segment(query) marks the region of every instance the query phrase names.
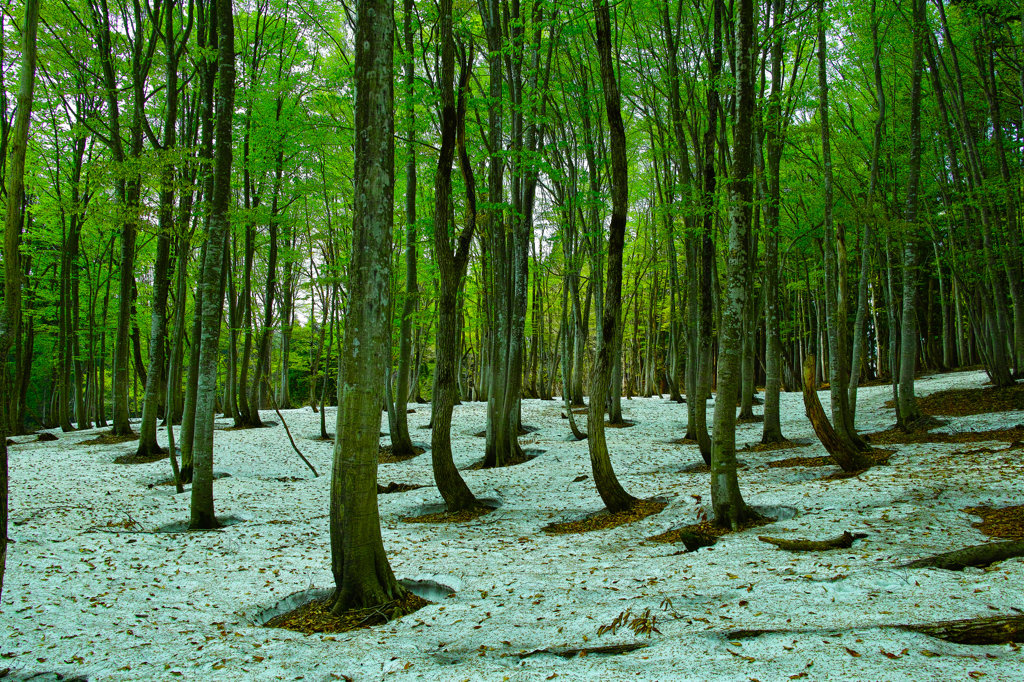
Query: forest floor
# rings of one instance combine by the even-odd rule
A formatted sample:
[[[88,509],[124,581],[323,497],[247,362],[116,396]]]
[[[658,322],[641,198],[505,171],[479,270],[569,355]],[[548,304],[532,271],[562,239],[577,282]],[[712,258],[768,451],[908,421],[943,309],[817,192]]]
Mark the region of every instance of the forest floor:
[[[494,512],[461,524],[406,524],[400,519],[439,510],[440,497],[433,486],[429,454],[380,466],[379,481],[424,487],[378,496],[385,547],[397,577],[445,586],[425,593],[434,603],[390,624],[334,635],[309,635],[260,625],[313,590],[331,587],[327,511],[332,445],[316,441],[320,418],[308,408],[283,412],[298,445],[322,474],[315,480],[292,450],[282,427],[215,433],[215,470],[227,474],[213,484],[218,515],[238,522],[214,532],[180,532],[188,517],[189,494],[175,495],[167,460],[145,464],[114,464],[115,458],[133,452],[135,443],[87,445],[100,430],[61,434],[54,443],[21,436],[10,449],[11,539],[0,619],[0,669],[13,678],[180,679],[677,680],[1022,679],[1024,656],[1017,645],[965,646],[890,627],[980,616],[1024,614],[1024,558],[960,572],[899,567],[913,559],[988,541],[966,508],[997,508],[1024,503],[1024,450],[1008,441],[885,443],[894,453],[887,463],[850,478],[835,478],[836,466],[770,467],[773,460],[824,455],[805,417],[800,393],[782,395],[783,431],[795,444],[789,449],[740,451],[740,484],[747,503],[779,521],[722,537],[716,545],[693,552],[648,538],[697,521],[710,507],[708,474],[684,471],[699,461],[696,445],[669,444],[684,433],[686,408],[659,398],[623,400],[624,414],[636,427],[606,431],[614,465],[625,488],[637,497],[664,499],[665,509],[634,523],[583,534],[547,535],[540,530],[549,523],[579,519],[602,508],[590,475],[587,443],[571,441],[561,402],[524,401],[524,423],[537,428],[520,442],[538,456],[517,467],[462,472],[475,494],[499,504]],[[456,464],[466,469],[483,455],[484,405],[455,407],[453,442]],[[888,386],[862,388],[856,425],[864,433],[882,431],[894,422]],[[1024,422],[1024,410],[948,417],[936,432],[951,434],[1010,428]],[[757,540],[758,535],[825,540],[847,531],[867,534],[847,549],[793,554]],[[922,376],[917,394],[983,387],[983,372]],[[428,444],[429,405],[414,405],[409,418],[414,439]],[[622,653],[559,657],[548,652],[623,644]],[[759,442],[761,424],[738,426],[738,446]],[[740,629],[791,629],[739,639],[733,633]]]

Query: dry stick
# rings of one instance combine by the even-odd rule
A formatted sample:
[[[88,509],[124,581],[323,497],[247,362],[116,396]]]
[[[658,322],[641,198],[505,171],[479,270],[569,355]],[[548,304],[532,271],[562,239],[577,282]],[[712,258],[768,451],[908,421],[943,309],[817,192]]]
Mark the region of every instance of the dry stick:
[[[290,432],[290,430],[281,412],[278,408],[275,398],[273,394],[273,390],[269,382],[269,377],[265,375],[263,379],[268,390],[267,394],[276,413],[280,419],[292,446],[295,451],[312,472],[315,478],[320,476],[315,468],[298,448]]]

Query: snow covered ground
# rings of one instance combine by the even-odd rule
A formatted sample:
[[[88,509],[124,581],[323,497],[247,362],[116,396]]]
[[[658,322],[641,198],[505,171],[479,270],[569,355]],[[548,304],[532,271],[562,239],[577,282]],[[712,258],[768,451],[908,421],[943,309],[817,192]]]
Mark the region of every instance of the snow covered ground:
[[[420,490],[379,496],[385,545],[397,577],[430,580],[452,587],[456,593],[389,625],[338,635],[303,635],[256,625],[261,615],[295,592],[331,586],[327,518],[331,444],[310,440],[319,433],[318,417],[307,408],[284,413],[300,447],[323,474],[315,480],[290,448],[282,427],[215,433],[215,469],[231,475],[214,483],[217,512],[243,521],[206,534],[148,532],[187,519],[189,496],[152,483],[170,477],[170,464],[117,465],[113,458],[134,451],[135,443],[105,446],[79,445],[97,432],[60,434],[58,441],[11,447],[11,545],[0,619],[0,668],[21,679],[42,671],[92,679],[617,680],[957,679],[1018,680],[1024,677],[1024,656],[1016,646],[960,646],[883,625],[1019,613],[1024,606],[1024,559],[963,572],[898,569],[903,561],[987,540],[962,510],[966,506],[1020,504],[1024,484],[1022,450],[966,457],[954,453],[986,445],[899,445],[889,464],[847,480],[823,480],[838,468],[767,468],[770,460],[825,454],[819,444],[768,453],[742,452],[741,488],[748,503],[792,518],[727,537],[695,553],[644,539],[695,520],[709,501],[708,475],[681,471],[700,459],[695,447],[667,444],[684,433],[685,407],[657,398],[623,401],[624,416],[637,426],[606,431],[614,465],[626,490],[639,497],[662,496],[670,502],[663,512],[637,523],[585,535],[546,536],[539,529],[550,521],[577,518],[602,508],[590,475],[586,442],[571,442],[560,402],[524,402],[524,422],[540,429],[522,438],[523,447],[545,452],[517,468],[462,473],[476,495],[501,501],[496,512],[460,525],[403,524],[398,520],[441,502],[432,484],[429,453],[404,463],[380,465],[379,482],[424,484]],[[480,403],[455,407],[453,436],[456,464],[467,466],[482,457],[485,412]],[[869,534],[850,549],[806,554],[785,553],[755,539],[758,534],[825,539],[846,530]],[[892,424],[888,387],[861,388],[857,428],[873,432]],[[623,655],[589,655],[568,660],[545,654],[517,656],[541,648],[598,646],[639,641],[650,646]],[[814,439],[799,394],[783,394],[783,430],[790,439]],[[655,614],[658,633],[637,636],[627,627],[599,636],[597,631],[625,610]],[[1024,412],[952,418],[944,430],[988,429],[1021,423]],[[918,395],[950,387],[983,385],[983,372],[923,377]],[[789,628],[802,631],[733,641],[727,633],[738,628]],[[429,442],[429,405],[409,415],[414,440]],[[761,424],[739,426],[738,445],[759,441]]]

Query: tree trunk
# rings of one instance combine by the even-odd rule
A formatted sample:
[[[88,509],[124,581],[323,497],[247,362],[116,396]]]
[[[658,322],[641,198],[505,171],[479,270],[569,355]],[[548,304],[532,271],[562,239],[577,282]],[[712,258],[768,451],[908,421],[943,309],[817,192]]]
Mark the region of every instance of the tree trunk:
[[[753,192],[752,177],[753,169],[753,118],[755,102],[753,70],[753,0],[740,0],[736,24],[737,92],[737,111],[733,134],[732,176],[729,185],[729,208],[730,224],[728,244],[726,295],[721,315],[717,390],[714,412],[711,470],[711,490],[715,524],[736,530],[749,514],[739,489],[735,453],[735,428],[737,395],[742,380],[743,317],[748,291],[747,284]],[[721,11],[716,2],[716,14]]]
[[[780,30],[775,34],[771,44],[771,89],[765,119],[767,167],[767,202],[764,207],[765,241],[764,292],[765,298],[765,371],[766,375],[763,417],[762,443],[768,444],[785,441],[780,424],[780,401],[782,358],[779,302],[779,240],[781,187],[780,178],[780,163],[784,140],[781,101],[784,36]],[[772,0],[772,27],[781,27],[784,17],[786,0]]]
[[[405,255],[405,289],[399,335],[399,353],[395,411],[395,427],[390,434],[394,456],[406,456],[414,453],[408,426],[407,410],[411,369],[413,324],[419,297],[417,273],[417,231],[416,227],[417,211],[416,203],[417,183],[416,160],[416,125],[414,99],[414,86],[413,17],[414,11],[413,0],[404,0],[403,36],[405,52],[404,59],[405,110],[407,119],[406,178],[405,210],[406,226]]]
[[[616,340],[619,336],[621,301],[623,251],[628,202],[628,174],[626,158],[625,130],[621,115],[619,87],[615,74],[611,45],[612,31],[610,12],[607,0],[593,0],[602,86],[610,136],[612,214],[610,224],[606,289],[597,357],[591,380],[588,434],[588,443],[593,476],[600,496],[609,512],[614,513],[630,509],[638,501],[621,487],[613,469],[605,438],[604,414],[605,402],[614,363],[613,355],[618,351]]]
[[[26,154],[34,93],[37,52],[36,45],[39,10],[39,0],[26,0],[24,29],[22,35],[22,53],[17,100],[17,110],[10,140],[10,160],[5,179],[6,203],[4,230],[4,300],[0,320],[0,358],[6,359],[15,339],[20,332],[22,271],[20,267],[19,246],[24,217],[25,188],[24,183]],[[9,494],[7,437],[9,432],[9,413],[0,414],[0,595],[2,592],[8,545],[8,506]],[[11,404],[10,385],[5,367],[0,374],[0,405],[7,406]]]
[[[441,48],[440,92],[441,106],[440,117],[441,141],[434,181],[435,202],[434,209],[434,249],[439,271],[437,351],[432,399],[432,468],[436,484],[449,513],[474,507],[478,503],[453,463],[450,435],[452,413],[456,397],[456,381],[455,376],[458,348],[457,296],[460,283],[465,274],[476,217],[475,185],[464,138],[465,92],[470,76],[471,55],[460,64],[458,104],[453,91],[455,47],[452,31],[452,0],[442,0],[439,33]],[[466,215],[465,226],[453,250],[452,235],[454,228],[451,216],[452,189],[451,172],[457,146],[460,166],[466,180]]]
[[[331,565],[336,587],[331,606],[336,615],[351,609],[379,606],[405,596],[405,589],[396,581],[384,551],[376,499],[378,438],[384,374],[390,341],[388,322],[392,228],[394,122],[392,73],[394,0],[360,0],[357,4],[355,75],[356,100],[355,113],[354,215],[352,261],[349,271],[350,286],[338,397],[339,401],[330,504]]]
[[[810,353],[806,358],[803,365],[803,397],[806,415],[811,422],[816,434],[828,453],[845,472],[857,472],[868,468],[869,463],[863,455],[846,440],[840,437],[833,428],[817,397],[815,380],[815,357]]]
[[[926,28],[925,19],[925,0],[913,0],[913,16],[912,76],[910,110],[910,156],[908,168],[905,219],[908,229],[905,239],[903,258],[903,291],[899,379],[899,406],[903,424],[910,425],[922,417],[915,395],[914,385],[918,340],[917,305],[919,273],[921,259],[917,233],[920,176],[921,172],[921,117],[923,50]]]
[[[216,0],[216,22],[218,30],[218,82],[216,116],[216,143],[214,157],[213,186],[206,251],[202,279],[202,328],[200,345],[193,454],[190,529],[212,529],[219,525],[214,513],[213,492],[213,429],[217,394],[217,367],[223,300],[222,276],[226,257],[227,237],[230,229],[229,214],[231,197],[232,123],[235,95],[235,71],[234,28],[232,0]]]

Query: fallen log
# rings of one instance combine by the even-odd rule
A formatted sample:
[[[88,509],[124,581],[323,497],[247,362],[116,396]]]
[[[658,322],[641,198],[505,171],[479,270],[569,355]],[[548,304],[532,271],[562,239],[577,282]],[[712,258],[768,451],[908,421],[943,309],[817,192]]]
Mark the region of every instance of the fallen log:
[[[947,621],[930,624],[901,626],[905,629],[954,643],[976,645],[994,645],[1024,642],[1024,616],[994,616],[969,619]]]
[[[518,658],[523,659],[534,655],[547,654],[555,655],[567,659],[581,656],[597,654],[614,655],[627,653],[648,647],[647,643],[628,643],[624,644],[576,648],[566,647],[547,647],[517,654]]]
[[[728,640],[736,640],[754,638],[764,634],[783,634],[787,635],[846,632],[873,628],[905,630],[915,632],[953,643],[975,645],[998,645],[1012,643],[1024,643],[1024,616],[992,616],[921,624],[891,624],[856,626],[841,629],[831,628],[755,629],[745,629],[729,631],[725,635]]]
[[[851,547],[855,540],[867,537],[864,533],[853,534],[847,531],[838,537],[824,540],[792,539],[777,538],[768,536],[758,536],[759,540],[776,546],[783,550],[796,552],[805,551],[824,551]]]
[[[906,568],[936,568],[948,570],[962,570],[967,567],[984,567],[1003,560],[1020,556],[1024,556],[1024,540],[1006,541],[1007,542],[987,543],[968,547],[912,561],[900,566]]]

